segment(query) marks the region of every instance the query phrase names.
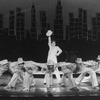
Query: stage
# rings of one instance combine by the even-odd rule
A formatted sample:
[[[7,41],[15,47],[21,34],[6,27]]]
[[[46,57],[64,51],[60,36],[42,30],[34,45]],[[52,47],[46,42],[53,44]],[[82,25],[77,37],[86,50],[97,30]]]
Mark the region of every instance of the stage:
[[[58,85],[55,77],[54,76],[53,86],[50,91],[51,92],[47,92],[46,84],[45,86],[43,83],[43,77],[39,77],[35,76],[36,83],[34,87],[31,87],[29,92],[26,92],[22,91],[22,83],[18,83],[16,84],[16,88],[12,88],[11,90],[4,90],[4,88],[9,81],[10,81],[11,75],[5,75],[5,74],[1,76],[0,79],[0,97],[58,97],[73,96],[100,96],[100,89],[99,91],[97,90],[93,90],[91,86],[91,83],[81,83],[81,86],[78,86],[79,90],[78,92],[72,91],[70,89],[71,87],[69,82],[69,84],[68,83],[68,79],[67,78],[66,82],[68,85],[68,86],[65,87],[61,86]],[[98,75],[98,80],[100,83],[100,78]]]

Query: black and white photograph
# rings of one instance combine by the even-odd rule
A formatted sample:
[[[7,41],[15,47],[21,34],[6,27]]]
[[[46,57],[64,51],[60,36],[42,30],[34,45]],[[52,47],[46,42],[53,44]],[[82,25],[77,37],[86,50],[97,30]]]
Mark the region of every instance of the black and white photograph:
[[[52,97],[52,98],[59,97],[57,98],[78,97],[86,96],[91,97],[100,97],[100,0],[0,0],[0,97],[22,97],[26,98],[31,96],[33,99],[37,97],[41,98]]]

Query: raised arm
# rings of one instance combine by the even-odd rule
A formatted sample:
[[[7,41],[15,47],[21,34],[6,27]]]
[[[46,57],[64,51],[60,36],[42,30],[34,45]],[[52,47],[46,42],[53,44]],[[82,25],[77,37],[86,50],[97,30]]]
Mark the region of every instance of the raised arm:
[[[46,34],[47,37],[48,35],[48,44],[50,48],[51,46],[51,36],[53,32],[50,30],[48,30]]]
[[[48,46],[51,47],[51,36],[48,36]]]

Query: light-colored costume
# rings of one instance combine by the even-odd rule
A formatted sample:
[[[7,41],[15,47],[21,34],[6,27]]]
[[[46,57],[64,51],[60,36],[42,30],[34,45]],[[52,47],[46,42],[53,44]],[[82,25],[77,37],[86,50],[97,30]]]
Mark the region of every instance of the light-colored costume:
[[[93,67],[96,69],[94,69],[96,73],[100,74],[100,55],[98,55],[97,59],[98,61],[96,65]]]
[[[6,71],[9,69],[9,63],[7,59],[3,60],[1,60],[0,63],[0,76]]]
[[[50,35],[49,37],[48,35],[48,43],[49,49],[47,59],[47,63],[50,59],[51,60],[54,62],[55,65],[57,62],[57,56],[59,56],[62,52],[62,50],[57,46],[52,46],[51,39]],[[60,74],[58,68],[56,68],[55,72],[54,72],[57,78],[57,82],[60,83],[61,78],[60,80]],[[46,77],[45,75],[44,82],[45,84],[46,82]],[[49,30],[47,33],[47,34],[51,32],[51,33],[53,32]]]
[[[68,83],[69,83],[71,87],[70,90],[79,91],[77,87],[76,86],[75,81],[74,83],[73,73],[76,73],[76,64],[74,63],[64,62],[60,62],[56,65],[60,66],[63,73],[63,75],[61,81],[61,85],[68,86],[68,85],[66,82],[66,77],[68,77],[69,81]]]
[[[34,71],[38,70],[37,69],[35,65],[34,66],[33,61],[25,61],[24,64],[25,62],[24,66],[26,70],[25,74],[24,72],[23,86],[23,91],[27,91],[28,92],[31,86],[34,86],[35,84],[36,83],[33,75]]]
[[[56,64],[54,64],[52,60],[50,60],[46,63],[40,63],[34,62],[34,65],[39,66],[42,68],[46,69],[46,74],[45,72],[46,78],[46,82],[47,90],[50,89],[50,88],[52,84],[52,74],[55,70],[56,69],[55,66],[57,67]]]
[[[98,87],[98,83],[95,71],[93,69],[86,67],[83,63],[81,58],[77,58],[76,63],[77,61],[77,66],[81,67],[80,68],[80,74],[76,80],[75,81],[76,84],[80,84],[84,78],[87,73],[90,74],[91,78],[92,87],[94,87],[92,88]]]
[[[91,60],[84,62],[87,66],[88,67],[89,65],[91,69],[92,68],[95,72],[96,73],[100,74],[100,55],[98,55],[97,59],[98,61],[97,62],[92,60]],[[88,77],[84,78],[82,82],[87,82],[91,80],[91,76],[89,75]]]
[[[23,59],[22,58],[18,58],[18,61],[16,62],[10,62],[10,64],[9,68],[13,74],[13,75],[10,81],[7,85],[7,86],[3,88],[5,89],[11,89],[11,87],[15,87],[15,86],[18,81],[18,78],[21,82],[22,80],[24,75],[24,71],[22,70],[23,64]],[[20,64],[21,64],[21,65],[20,66]]]

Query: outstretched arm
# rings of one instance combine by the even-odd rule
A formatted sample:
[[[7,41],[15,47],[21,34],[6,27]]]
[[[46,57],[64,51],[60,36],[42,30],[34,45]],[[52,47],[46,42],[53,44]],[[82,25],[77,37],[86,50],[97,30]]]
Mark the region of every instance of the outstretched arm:
[[[62,66],[60,67],[65,66],[71,65],[71,63],[61,62],[57,63],[57,66]]]
[[[32,61],[35,66],[40,66],[42,68],[47,68],[46,65],[46,63],[39,63]]]
[[[48,30],[46,34],[47,37],[48,35],[48,44],[50,48],[51,46],[51,39],[52,31],[50,30]]]

